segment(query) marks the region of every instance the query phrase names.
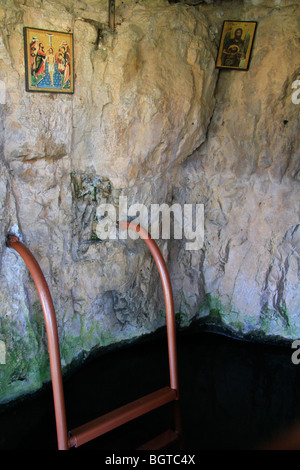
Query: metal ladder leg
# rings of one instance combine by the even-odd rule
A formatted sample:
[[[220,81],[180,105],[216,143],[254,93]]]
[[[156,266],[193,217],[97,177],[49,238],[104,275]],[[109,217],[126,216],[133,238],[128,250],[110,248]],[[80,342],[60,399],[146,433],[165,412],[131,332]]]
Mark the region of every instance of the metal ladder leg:
[[[58,446],[58,450],[66,450],[83,444],[90,441],[119,426],[168,403],[174,402],[175,417],[175,437],[181,434],[178,416],[179,402],[179,395],[176,342],[176,334],[172,288],[166,264],[156,243],[142,227],[128,222],[120,222],[120,229],[130,228],[137,231],[149,248],[154,258],[159,271],[163,287],[166,310],[167,330],[169,363],[170,385],[126,405],[91,421],[68,432],[67,427],[63,385],[57,326],[55,312],[50,292],[47,283],[39,265],[31,252],[16,236],[10,235],[7,240],[7,246],[18,252],[26,264],[34,280],[42,306],[46,327],[47,334],[55,414]],[[161,442],[173,441],[174,435],[167,432],[162,437]],[[156,445],[153,440],[150,446]]]
[[[39,265],[29,249],[15,236],[8,236],[7,246],[18,252],[26,264],[31,274],[36,286],[39,296],[43,311],[47,334],[51,374],[55,413],[58,447],[59,450],[65,450],[69,449],[64,396],[59,346],[57,326],[55,312],[50,292],[47,283]]]

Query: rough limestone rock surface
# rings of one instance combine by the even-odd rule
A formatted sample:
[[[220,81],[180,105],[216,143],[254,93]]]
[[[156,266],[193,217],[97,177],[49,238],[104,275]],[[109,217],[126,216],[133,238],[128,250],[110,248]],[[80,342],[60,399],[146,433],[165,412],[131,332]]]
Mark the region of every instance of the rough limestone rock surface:
[[[116,31],[109,30],[107,1],[8,0],[0,4],[0,231],[0,401],[4,402],[38,388],[50,378],[45,327],[40,302],[30,274],[19,255],[4,245],[8,233],[17,234],[37,258],[49,285],[56,311],[63,369],[83,360],[92,350],[135,338],[153,331],[165,324],[163,299],[157,269],[144,242],[128,234],[123,239],[117,229],[115,239],[105,239],[101,230],[104,215],[101,209],[106,202],[120,216],[120,201],[126,199],[129,219],[138,218],[138,204],[145,204],[151,231],[150,204],[204,205],[204,243],[196,250],[186,250],[187,234],[181,239],[174,237],[157,240],[170,270],[178,325],[187,327],[194,319],[241,336],[252,334],[290,339],[299,337],[299,257],[300,246],[299,201],[300,191],[299,104],[293,98],[293,85],[300,77],[299,21],[300,7],[296,1],[256,0],[213,2],[170,2],[166,0],[124,1],[116,4]],[[75,90],[73,95],[25,92],[23,26],[69,32],[74,36]],[[258,21],[249,72],[215,69],[223,19]]]
[[[1,79],[5,86],[5,103],[1,104],[1,293],[1,400],[38,388],[49,376],[46,333],[40,304],[34,284],[22,259],[12,250],[5,247],[4,241],[8,232],[18,235],[36,257],[48,282],[56,311],[63,368],[81,359],[93,349],[130,339],[152,331],[165,324],[163,299],[157,270],[145,244],[128,235],[127,239],[104,240],[99,237],[99,207],[105,202],[112,205],[118,215],[120,195],[127,198],[129,207],[134,203],[168,203],[172,198],[171,171],[205,141],[207,127],[214,107],[214,92],[218,74],[214,66],[216,48],[211,38],[207,20],[198,9],[184,5],[170,5],[168,1],[124,2],[116,9],[116,28],[113,33],[108,27],[106,2],[53,1],[6,2],[1,9],[3,24],[1,31]],[[25,92],[24,84],[24,57],[23,26],[74,32],[75,93],[70,95]],[[168,257],[168,241],[159,242],[164,256]]]
[[[216,89],[216,104],[205,143],[185,165],[184,188],[190,187],[192,191],[185,193],[190,200],[203,202],[205,206],[205,240],[202,269],[207,307],[203,312],[211,311],[237,332],[248,333],[252,332],[288,338],[299,337],[299,319],[300,297],[299,283],[300,187],[299,183],[300,155],[299,121],[300,117],[300,107],[295,98],[295,80],[299,79],[300,67],[299,30],[300,6],[294,2],[277,2],[277,8],[270,1],[263,6],[243,10],[243,20],[259,20],[250,70],[246,73],[221,72]],[[235,19],[236,11],[228,6],[227,17]],[[280,66],[275,72],[274,65],[280,56]],[[285,33],[277,35],[283,24]]]

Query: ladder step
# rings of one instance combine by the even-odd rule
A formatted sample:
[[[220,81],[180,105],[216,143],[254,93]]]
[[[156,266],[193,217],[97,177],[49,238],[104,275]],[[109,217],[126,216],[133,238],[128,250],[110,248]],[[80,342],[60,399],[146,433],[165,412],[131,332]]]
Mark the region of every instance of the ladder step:
[[[179,441],[179,435],[174,431],[170,429],[168,429],[162,433],[146,443],[145,443],[136,450],[157,450],[165,448]]]
[[[174,390],[169,387],[165,387],[157,391],[147,395],[121,407],[89,422],[76,428],[69,432],[69,447],[78,447],[124,424],[157,408],[175,400],[177,395],[176,390]]]

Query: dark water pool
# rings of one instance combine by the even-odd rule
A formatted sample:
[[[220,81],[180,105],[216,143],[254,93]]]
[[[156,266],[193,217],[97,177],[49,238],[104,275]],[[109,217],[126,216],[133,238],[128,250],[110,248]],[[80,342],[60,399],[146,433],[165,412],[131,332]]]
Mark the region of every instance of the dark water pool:
[[[300,365],[294,365],[291,360],[292,349],[287,346],[273,346],[241,341],[218,334],[191,330],[178,334],[178,359],[182,417],[186,449],[200,450],[244,450],[256,448],[282,431],[298,423],[300,419]],[[148,339],[93,358],[65,380],[65,394],[68,428],[71,429],[150,392],[169,384],[166,339],[161,333]],[[0,421],[1,425],[0,450],[45,449],[56,449],[56,435],[51,387],[11,405],[0,407]],[[93,449],[114,450],[133,449],[168,425],[171,410],[166,407],[126,425],[87,445],[80,447],[77,451]]]

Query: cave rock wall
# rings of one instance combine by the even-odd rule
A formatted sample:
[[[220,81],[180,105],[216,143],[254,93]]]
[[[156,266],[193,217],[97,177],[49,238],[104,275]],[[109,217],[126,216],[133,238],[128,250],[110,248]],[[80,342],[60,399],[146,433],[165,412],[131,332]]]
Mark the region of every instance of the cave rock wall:
[[[159,239],[158,243],[169,267],[173,286],[177,325],[185,327],[195,320],[225,327],[241,336],[254,332],[286,338],[296,338],[300,333],[299,312],[299,114],[300,106],[292,100],[293,84],[299,76],[299,6],[291,1],[204,2],[198,5],[162,0],[116,2],[116,31],[109,30],[107,1],[9,0],[0,6],[0,215],[1,219],[0,270],[0,400],[5,401],[40,387],[49,377],[46,334],[41,308],[35,287],[24,263],[16,253],[4,245],[8,232],[18,235],[38,259],[51,291],[56,311],[63,368],[82,360],[90,351],[150,333],[165,324],[163,299],[156,267],[143,241],[132,238],[101,239],[101,207],[105,201],[120,214],[120,198],[125,198],[129,207],[139,203],[149,208],[151,204],[198,204],[204,207],[204,243],[196,250],[187,250],[185,239]],[[74,36],[75,90],[74,95],[25,92],[23,26],[70,32]],[[249,72],[217,70],[215,61],[224,19],[256,20],[258,25]]]

